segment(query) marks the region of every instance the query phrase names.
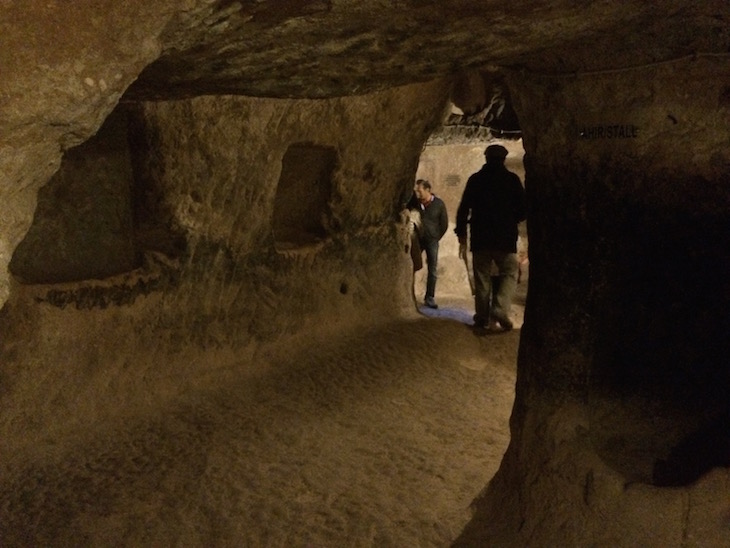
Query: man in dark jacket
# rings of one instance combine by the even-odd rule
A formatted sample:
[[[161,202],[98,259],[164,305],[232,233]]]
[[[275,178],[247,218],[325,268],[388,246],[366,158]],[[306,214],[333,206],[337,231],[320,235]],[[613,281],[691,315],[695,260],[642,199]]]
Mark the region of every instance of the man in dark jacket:
[[[486,328],[490,321],[498,322],[503,330],[510,330],[513,326],[510,316],[512,300],[515,292],[519,265],[516,253],[518,225],[526,216],[525,192],[518,176],[505,168],[504,163],[508,150],[500,145],[489,145],[485,151],[486,164],[468,179],[457,211],[456,232],[460,244],[459,255],[465,258],[467,250],[467,224],[470,225],[470,232],[475,288],[475,310],[474,321],[477,328]],[[497,288],[493,288],[492,271],[493,262],[498,272],[495,280]]]
[[[421,220],[419,231],[419,240],[421,248],[426,252],[428,274],[426,292],[424,301],[425,305],[431,308],[438,308],[435,299],[435,290],[437,278],[437,270],[439,241],[448,229],[448,217],[445,203],[431,192],[431,184],[428,180],[418,179],[415,184],[414,191],[420,212]]]

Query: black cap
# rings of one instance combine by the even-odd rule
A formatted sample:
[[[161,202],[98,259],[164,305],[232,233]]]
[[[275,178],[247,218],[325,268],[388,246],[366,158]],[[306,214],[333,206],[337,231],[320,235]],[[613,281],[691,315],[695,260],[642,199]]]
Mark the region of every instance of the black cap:
[[[485,156],[489,159],[504,159],[508,154],[508,150],[504,147],[500,145],[491,145],[486,148],[485,152]]]

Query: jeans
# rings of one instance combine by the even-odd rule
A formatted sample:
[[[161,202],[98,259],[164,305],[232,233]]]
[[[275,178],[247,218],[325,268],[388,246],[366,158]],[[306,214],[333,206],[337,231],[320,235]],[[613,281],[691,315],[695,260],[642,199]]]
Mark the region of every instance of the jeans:
[[[480,250],[472,252],[475,287],[475,321],[486,323],[492,318],[497,320],[508,319],[511,311],[511,305],[516,289],[519,266],[517,254],[503,251]],[[496,266],[498,274],[493,276],[492,267],[493,262]]]
[[[426,298],[435,296],[435,290],[437,278],[437,268],[438,260],[439,240],[421,240],[421,248],[426,252],[427,266],[427,275]]]

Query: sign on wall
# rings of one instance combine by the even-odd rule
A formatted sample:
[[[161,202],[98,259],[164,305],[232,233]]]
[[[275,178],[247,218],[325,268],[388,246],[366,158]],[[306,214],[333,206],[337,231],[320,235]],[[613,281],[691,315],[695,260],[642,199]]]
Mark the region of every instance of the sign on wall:
[[[636,125],[617,125],[601,124],[603,125],[585,126],[582,127],[579,134],[582,139],[630,139],[638,137],[639,129]]]

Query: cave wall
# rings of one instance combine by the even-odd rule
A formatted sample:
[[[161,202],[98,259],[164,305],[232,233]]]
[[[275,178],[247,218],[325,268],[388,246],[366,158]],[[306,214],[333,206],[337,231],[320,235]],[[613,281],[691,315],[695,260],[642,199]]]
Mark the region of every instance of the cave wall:
[[[158,192],[168,223],[143,233],[144,266],[104,280],[41,288],[17,285],[5,268],[32,224],[38,191],[58,169],[64,152],[92,136],[143,70],[142,88],[165,94],[179,79],[181,95],[224,89],[275,96],[326,97],[433,79],[462,66],[568,67],[572,74],[554,78],[514,72],[510,85],[526,140],[532,274],[520,360],[512,446],[463,539],[495,545],[622,545],[727,544],[727,470],[717,469],[693,485],[668,490],[652,484],[654,463],[725,412],[718,400],[728,384],[716,357],[728,354],[720,336],[727,333],[727,287],[719,273],[727,272],[727,217],[728,139],[727,2],[621,3],[553,2],[549,5],[449,2],[384,6],[382,2],[310,2],[238,3],[205,1],[104,3],[92,1],[4,3],[0,7],[0,107],[0,305],[0,439],[5,453],[48,434],[105,417],[121,409],[151,405],[195,382],[210,363],[255,362],[255,350],[245,342],[267,337],[268,323],[248,324],[254,295],[265,318],[280,302],[253,278],[290,290],[301,288],[286,276],[303,271],[324,275],[313,286],[338,300],[315,300],[319,310],[353,311],[359,321],[376,301],[352,302],[359,283],[344,284],[336,264],[354,264],[344,231],[315,253],[280,254],[262,220],[256,226],[267,245],[236,229],[231,220],[244,216],[218,196],[200,190],[202,178],[227,181],[247,206],[271,206],[272,188],[237,187],[235,168],[225,178],[205,160],[206,143],[223,141],[194,112],[235,131],[235,123],[207,110],[209,99],[146,108],[141,119],[171,158],[140,158],[139,173],[165,185]],[[364,115],[347,117],[343,132],[366,132],[387,159],[401,147],[423,124],[382,102],[359,98]],[[386,246],[380,257],[367,257],[387,270],[402,260],[396,228],[381,237],[366,207],[356,238],[365,245]],[[269,143],[279,154],[265,159],[248,154],[267,185],[277,179],[271,168],[292,145],[308,139],[307,130],[286,117],[284,127],[303,129],[294,142]],[[621,67],[700,51],[719,53],[633,71],[578,75],[582,67]],[[376,157],[373,166],[340,164],[335,189],[348,190],[347,180],[368,180],[382,161]],[[379,108],[391,112],[390,129],[368,125],[366,118]],[[369,198],[358,192],[331,210],[346,215]],[[685,382],[692,389],[675,410],[668,403]],[[334,101],[317,107],[336,117],[349,103]],[[169,256],[166,235],[175,243],[182,233],[184,254]],[[189,125],[201,130],[203,145],[186,143]],[[201,158],[175,157],[173,142]],[[288,302],[275,319],[286,331]],[[226,278],[238,282],[241,292],[232,296]],[[415,167],[415,155],[401,154],[400,161]],[[615,139],[614,125],[633,126]],[[374,185],[396,197],[402,189]],[[212,223],[209,232],[195,224],[201,220]],[[638,304],[632,294],[641,291],[647,298]],[[702,392],[710,396],[706,415]]]
[[[32,223],[38,190],[58,171],[64,151],[82,143],[94,134],[142,69],[161,54],[163,33],[172,20],[184,20],[195,15],[206,2],[192,0],[181,2],[166,1],[153,4],[139,0],[109,5],[92,0],[71,5],[64,2],[28,2],[22,5],[7,2],[0,5],[0,65],[3,75],[0,85],[0,127],[2,131],[0,142],[0,199],[3,209],[0,219],[0,303],[5,303],[11,290],[7,267],[19,242],[24,238]]]
[[[383,321],[392,315],[415,314],[411,293],[412,279],[405,220],[400,207],[400,197],[411,189],[421,147],[445,109],[448,86],[442,81],[358,97],[318,101],[253,99],[231,96],[131,105],[130,162],[134,175],[135,240],[143,265],[110,277],[52,284],[23,284],[15,280],[0,319],[3,392],[0,397],[3,452],[29,446],[45,435],[84,428],[106,419],[143,411],[198,383],[260,372],[260,362],[254,357],[265,348],[319,332],[334,332]],[[277,200],[286,207],[286,197],[277,197],[283,159],[290,147],[304,143],[333,151],[336,159],[322,225],[326,230],[319,239],[277,249],[273,219]],[[54,217],[33,223],[50,238],[29,238],[26,253],[45,246],[79,245],[72,230],[65,229],[83,209],[74,210],[85,180],[90,197],[96,193],[97,179],[79,177],[70,204],[51,194],[41,200],[59,199]],[[41,215],[55,204],[48,202],[36,213]],[[149,215],[159,213],[158,222],[150,224]],[[99,206],[114,202],[108,196]]]
[[[16,248],[9,265],[10,272],[25,283],[58,283],[83,280],[89,278],[103,278],[135,269],[141,264],[135,244],[132,199],[133,176],[128,139],[128,119],[124,109],[117,109],[107,119],[97,134],[82,144],[67,151],[56,174],[40,189],[33,223],[24,238]]]
[[[707,57],[621,71],[576,75],[511,74],[510,82],[524,134],[531,278],[518,367],[517,398],[511,421],[512,441],[499,472],[477,504],[477,513],[457,545],[478,546],[487,537],[492,545],[523,546],[581,545],[630,546],[729,545],[726,493],[730,483],[726,397],[730,384],[727,366],[730,293],[726,273],[730,271],[730,136],[729,66],[726,59]]]

